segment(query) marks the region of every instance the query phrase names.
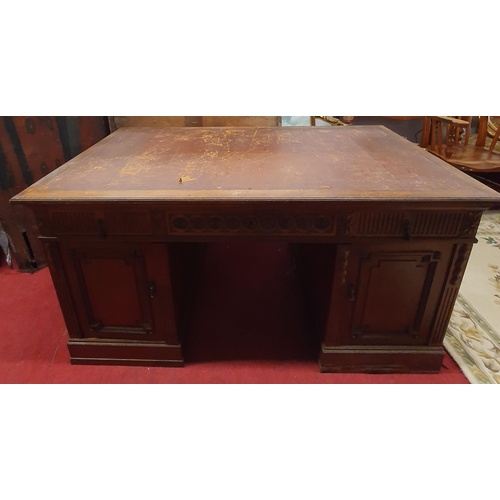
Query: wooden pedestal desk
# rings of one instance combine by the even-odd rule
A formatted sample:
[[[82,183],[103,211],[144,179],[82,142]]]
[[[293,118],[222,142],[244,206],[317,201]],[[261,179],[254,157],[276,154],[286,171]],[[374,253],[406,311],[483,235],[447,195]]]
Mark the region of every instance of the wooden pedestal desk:
[[[34,211],[70,339],[68,344],[72,363],[183,366],[183,326],[189,315],[189,301],[198,250],[205,242],[228,240],[283,240],[292,244],[318,336],[319,367],[324,372],[438,372],[444,355],[442,342],[483,210],[500,203],[500,195],[382,126],[343,127],[237,128],[121,128],[10,200],[27,206]]]

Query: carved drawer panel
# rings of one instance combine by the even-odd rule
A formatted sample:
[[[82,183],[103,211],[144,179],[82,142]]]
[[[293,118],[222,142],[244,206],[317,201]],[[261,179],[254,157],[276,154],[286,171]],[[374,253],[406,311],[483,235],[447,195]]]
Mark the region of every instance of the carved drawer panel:
[[[230,215],[215,214],[211,215],[203,214],[177,214],[169,216],[169,230],[170,234],[211,235],[247,235],[264,234],[288,236],[293,235],[316,235],[334,236],[336,232],[336,218],[332,215],[282,215],[238,214]]]
[[[415,237],[466,237],[474,234],[480,219],[480,214],[463,212],[401,212],[360,212],[347,214],[346,235],[351,236],[368,237],[372,236],[379,237],[400,237],[408,239]]]
[[[348,221],[346,231],[349,236],[398,236],[403,235],[404,222],[406,218],[404,212],[395,212],[379,213],[376,212],[372,213],[356,213],[348,215]]]
[[[95,220],[93,212],[89,211],[53,211],[51,214],[51,226],[54,233],[64,235],[91,235],[98,234],[97,221]]]
[[[423,213],[417,213],[411,228],[412,235],[417,236],[458,236],[461,230],[464,216],[464,214],[459,212],[451,213],[425,212]]]

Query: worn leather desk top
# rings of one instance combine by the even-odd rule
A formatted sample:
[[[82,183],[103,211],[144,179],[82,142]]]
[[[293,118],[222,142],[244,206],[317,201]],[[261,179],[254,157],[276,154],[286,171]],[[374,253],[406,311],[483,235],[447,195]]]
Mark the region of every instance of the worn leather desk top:
[[[464,202],[469,206],[485,207],[500,202],[500,195],[382,126],[350,126],[343,127],[205,128],[121,128],[13,198],[14,202],[25,203],[134,201],[245,200],[285,201],[308,200],[337,201],[341,200],[376,201]]]

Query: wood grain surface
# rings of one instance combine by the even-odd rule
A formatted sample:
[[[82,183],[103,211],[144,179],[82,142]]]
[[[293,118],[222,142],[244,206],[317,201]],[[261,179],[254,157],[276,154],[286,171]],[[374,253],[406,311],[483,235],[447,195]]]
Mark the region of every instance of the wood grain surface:
[[[14,198],[14,202],[41,202],[70,200],[74,202],[117,200],[168,200],[219,199],[296,200],[300,199],[339,200],[393,200],[424,199],[498,202],[498,194],[382,126],[349,127],[239,128],[121,128]]]

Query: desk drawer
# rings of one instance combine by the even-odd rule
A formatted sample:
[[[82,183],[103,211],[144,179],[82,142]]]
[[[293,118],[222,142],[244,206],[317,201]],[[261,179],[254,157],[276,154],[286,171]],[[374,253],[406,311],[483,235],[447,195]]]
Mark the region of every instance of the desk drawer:
[[[103,238],[110,236],[159,236],[163,235],[190,236],[246,236],[263,235],[285,237],[299,236],[365,238],[369,237],[401,239],[436,238],[468,238],[474,236],[480,220],[481,212],[457,211],[392,211],[370,212],[360,211],[350,212],[326,212],[313,214],[301,213],[275,212],[191,213],[173,213],[160,208],[156,210],[144,209],[115,208],[111,210],[91,207],[82,207],[78,209],[52,208],[48,218],[50,235],[59,236],[93,236]]]
[[[473,236],[480,221],[481,212],[451,211],[421,211],[416,212],[404,211],[389,211],[385,212],[357,212],[347,215],[346,235],[356,237],[387,237],[411,239],[421,237],[464,237]]]
[[[147,236],[153,234],[152,214],[147,210],[119,211],[93,211],[55,210],[50,213],[49,217],[51,232],[55,235],[66,236],[95,236],[100,237],[129,235],[134,236]]]

